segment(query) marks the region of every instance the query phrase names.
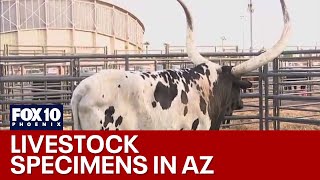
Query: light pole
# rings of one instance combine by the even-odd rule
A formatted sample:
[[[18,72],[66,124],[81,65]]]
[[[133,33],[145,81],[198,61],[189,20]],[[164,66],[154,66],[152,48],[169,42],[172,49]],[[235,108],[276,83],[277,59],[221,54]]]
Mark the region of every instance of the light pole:
[[[169,54],[170,48],[170,47],[169,43],[164,43],[165,49],[165,54]]]
[[[253,21],[252,23],[254,9],[253,8],[252,0],[250,0],[250,1],[248,5],[248,10],[250,14],[250,52],[254,51],[253,50]]]
[[[148,48],[150,44],[148,41],[144,43],[144,44],[146,48],[146,54],[148,54]]]
[[[226,39],[226,37],[225,36],[221,36],[222,44],[222,51],[224,52],[225,51],[224,48],[224,42]]]
[[[245,46],[245,16],[241,15],[243,16],[240,16],[242,27],[242,52],[244,52]]]

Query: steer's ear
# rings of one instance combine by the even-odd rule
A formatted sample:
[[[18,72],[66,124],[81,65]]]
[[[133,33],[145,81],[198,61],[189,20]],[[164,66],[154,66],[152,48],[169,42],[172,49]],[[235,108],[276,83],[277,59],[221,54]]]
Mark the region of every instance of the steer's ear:
[[[236,84],[242,89],[247,89],[252,87],[252,83],[250,81],[246,80],[238,80],[234,83]]]

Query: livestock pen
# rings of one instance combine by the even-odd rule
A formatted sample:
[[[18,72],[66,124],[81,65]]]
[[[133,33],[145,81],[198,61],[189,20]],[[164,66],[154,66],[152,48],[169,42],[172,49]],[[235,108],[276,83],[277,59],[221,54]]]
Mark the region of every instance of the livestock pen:
[[[89,55],[59,55],[55,56],[51,55],[23,56],[1,56],[0,71],[0,127],[5,128],[9,127],[9,106],[12,104],[45,104],[58,103],[64,105],[64,125],[68,130],[73,124],[70,105],[70,100],[74,89],[80,81],[89,76],[104,69],[122,69],[130,71],[134,70],[141,71],[151,71],[165,69],[186,68],[194,66],[184,53],[170,53],[168,54],[131,54],[107,55],[101,54]],[[241,94],[245,103],[244,109],[236,111],[233,116],[225,118],[231,120],[231,124],[223,125],[222,128],[237,129],[269,130],[296,129],[291,126],[288,126],[287,123],[301,124],[312,128],[301,128],[304,129],[320,129],[320,50],[302,50],[286,51],[279,57],[267,65],[243,76],[242,78],[251,80],[254,86]],[[203,55],[213,61],[222,65],[235,65],[247,60],[250,56],[258,56],[260,52],[251,53],[243,52],[227,52],[219,53],[203,53]]]

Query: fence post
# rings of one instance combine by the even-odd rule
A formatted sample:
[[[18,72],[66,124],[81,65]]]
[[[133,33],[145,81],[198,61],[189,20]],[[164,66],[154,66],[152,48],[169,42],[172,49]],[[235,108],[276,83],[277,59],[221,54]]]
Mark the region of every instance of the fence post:
[[[273,107],[274,105],[273,112],[273,117],[279,117],[280,115],[279,99],[277,98],[273,98]],[[273,95],[279,96],[279,78],[278,76],[274,76],[273,79]],[[273,60],[273,71],[274,73],[278,73],[279,65],[279,59],[277,58]],[[273,121],[274,130],[280,130],[280,121],[278,120],[274,120],[276,121]]]
[[[71,59],[70,64],[70,75],[71,77],[75,77],[75,59]],[[70,81],[71,85],[71,92],[73,92],[75,88],[75,85],[73,81]]]
[[[81,67],[80,62],[80,58],[76,58],[76,77],[80,77],[81,73]],[[80,82],[80,80],[78,80],[78,85]]]
[[[76,59],[71,59],[70,64],[70,76],[73,77],[80,77],[81,73],[80,75],[80,59],[78,58],[74,58]],[[73,81],[71,79],[70,83],[71,81],[71,95],[70,100],[72,97],[72,95],[75,88],[75,82],[77,82],[77,86],[79,84],[80,80],[76,81],[77,80]],[[71,114],[72,118],[72,122],[74,120],[73,117],[72,112]],[[72,129],[73,131],[74,127],[72,124]]]
[[[127,56],[125,56],[125,70],[128,71],[129,71],[129,57]]]
[[[70,70],[70,76],[73,77],[74,77],[75,65],[75,59],[71,59],[70,62],[70,68],[69,66]],[[72,95],[75,88],[75,82],[71,80],[70,82],[71,88],[71,97],[69,98],[72,98]],[[74,120],[73,113],[71,113],[72,123]],[[72,130],[74,130],[74,125],[72,125]]]
[[[155,61],[154,59],[154,68],[156,72],[157,70],[157,64],[158,64],[156,59]]]
[[[44,88],[45,92],[48,92],[48,81],[44,81]],[[47,63],[44,63],[44,75],[46,78],[47,74]],[[48,100],[48,96],[46,94],[45,96],[45,100]]]
[[[4,77],[4,64],[0,64],[0,78],[3,77]],[[3,92],[5,91],[4,88],[4,82],[0,82],[0,94],[4,95],[5,93]],[[5,112],[5,104],[2,104],[1,107],[1,111],[4,112]],[[5,114],[3,114],[2,117],[2,123],[5,119]],[[0,97],[0,100],[3,101],[5,100],[5,97],[3,96],[4,97]]]
[[[5,56],[8,56],[9,54],[9,45],[7,44],[5,44]]]
[[[1,55],[5,56],[6,54],[6,45],[2,45],[4,46],[3,54]]]
[[[268,64],[266,64],[263,68],[263,74],[265,86],[264,85],[265,91],[265,96],[264,94],[265,102],[265,130],[269,130],[269,87],[268,70]]]
[[[108,54],[108,47],[106,45],[104,48],[104,54]]]
[[[312,96],[312,92],[311,94],[312,90],[312,86],[310,82],[311,82],[313,78],[309,75],[308,75],[307,80],[309,82],[307,86],[308,87],[307,90],[308,94],[307,92],[307,96]],[[309,58],[307,61],[307,68],[310,69],[311,69],[313,65],[311,60]],[[309,70],[308,74],[311,72]]]
[[[259,130],[263,130],[263,77],[264,79],[263,74],[263,69],[261,66],[259,69]]]

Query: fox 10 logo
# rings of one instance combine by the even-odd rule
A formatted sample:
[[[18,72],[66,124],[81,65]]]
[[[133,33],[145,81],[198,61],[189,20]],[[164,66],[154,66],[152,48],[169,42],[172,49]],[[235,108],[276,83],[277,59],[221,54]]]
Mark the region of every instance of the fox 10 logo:
[[[10,130],[63,130],[63,105],[10,105]]]

